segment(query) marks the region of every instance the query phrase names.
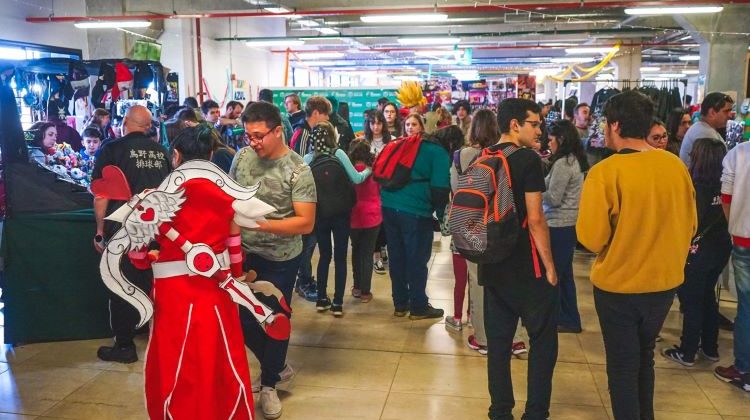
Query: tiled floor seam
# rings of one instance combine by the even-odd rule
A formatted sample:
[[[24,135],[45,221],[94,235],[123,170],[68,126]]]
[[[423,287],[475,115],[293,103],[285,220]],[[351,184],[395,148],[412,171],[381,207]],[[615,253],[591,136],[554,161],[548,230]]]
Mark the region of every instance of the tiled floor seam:
[[[403,353],[400,353],[399,359],[398,359],[395,370],[387,391],[386,398],[381,408],[381,412],[378,418],[382,419],[385,413],[386,408],[391,395],[392,389],[395,382],[395,379],[398,373],[401,361],[403,357]]]
[[[720,417],[724,418],[724,415],[722,415],[720,410],[714,402],[710,395],[708,395],[701,385],[700,385],[691,372],[691,370],[688,370],[688,375],[694,383],[695,383],[697,387],[709,402],[713,408],[716,412],[716,414],[722,416]]]
[[[67,395],[60,400],[56,402],[53,406],[43,412],[38,416],[45,416],[47,413],[52,411],[57,406],[65,401],[65,399],[69,397],[87,385],[92,382],[99,376],[107,370],[101,370],[89,380],[84,382],[78,387],[73,390]],[[96,368],[92,370],[97,370]]]

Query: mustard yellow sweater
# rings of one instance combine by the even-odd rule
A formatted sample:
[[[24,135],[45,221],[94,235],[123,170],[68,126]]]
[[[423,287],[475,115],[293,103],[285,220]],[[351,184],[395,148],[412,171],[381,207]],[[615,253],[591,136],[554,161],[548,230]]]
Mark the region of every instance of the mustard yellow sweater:
[[[695,193],[691,179],[684,164],[673,154],[659,149],[641,152],[619,153],[593,166],[584,182],[577,224],[578,240],[588,249],[598,255],[591,269],[591,281],[596,287],[609,292],[631,294],[663,291],[678,287],[684,280],[684,268],[691,240],[696,232],[697,224]]]

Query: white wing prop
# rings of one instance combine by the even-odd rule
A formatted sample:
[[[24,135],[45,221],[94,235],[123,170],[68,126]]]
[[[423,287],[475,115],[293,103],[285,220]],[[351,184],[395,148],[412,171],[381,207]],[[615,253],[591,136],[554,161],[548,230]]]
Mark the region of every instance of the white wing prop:
[[[140,321],[135,329],[142,327],[150,319],[153,314],[153,304],[147,295],[140,289],[127,280],[120,270],[120,261],[124,258],[131,247],[131,240],[126,230],[121,227],[108,243],[103,253],[100,263],[100,270],[105,286],[114,293],[133,306],[138,312],[140,317]]]

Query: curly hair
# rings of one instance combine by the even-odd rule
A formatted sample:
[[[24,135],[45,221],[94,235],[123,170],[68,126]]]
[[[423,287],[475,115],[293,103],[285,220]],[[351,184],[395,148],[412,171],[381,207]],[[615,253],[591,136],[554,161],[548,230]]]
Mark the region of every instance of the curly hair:
[[[365,139],[360,138],[353,141],[350,145],[348,155],[353,164],[357,162],[363,162],[366,166],[371,167],[374,161],[374,156],[371,150],[370,142]]]

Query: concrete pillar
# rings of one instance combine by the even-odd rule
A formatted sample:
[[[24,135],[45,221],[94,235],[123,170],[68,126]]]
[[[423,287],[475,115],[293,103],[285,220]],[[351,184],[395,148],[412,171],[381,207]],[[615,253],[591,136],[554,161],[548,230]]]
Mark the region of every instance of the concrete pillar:
[[[677,23],[687,30],[700,45],[700,55],[699,68],[701,75],[705,77],[705,92],[720,91],[736,94],[738,104],[744,100],[747,89],[748,47],[750,43],[750,36],[742,34],[748,32],[750,17],[750,5],[725,5],[723,10],[720,14],[691,15],[675,16]],[[694,98],[694,102],[698,102],[700,98]]]
[[[611,61],[615,68],[615,78],[618,80],[637,80],[641,79],[641,74],[640,69],[642,61],[641,47],[628,47],[626,48],[621,48],[617,55]],[[618,81],[617,86],[621,90],[623,87],[623,83]]]
[[[87,29],[87,36],[89,55],[89,59],[97,59],[120,58],[126,57],[127,47],[127,42],[125,32],[112,29]],[[125,14],[125,0],[86,0],[86,14],[89,16],[114,15],[121,15]]]

